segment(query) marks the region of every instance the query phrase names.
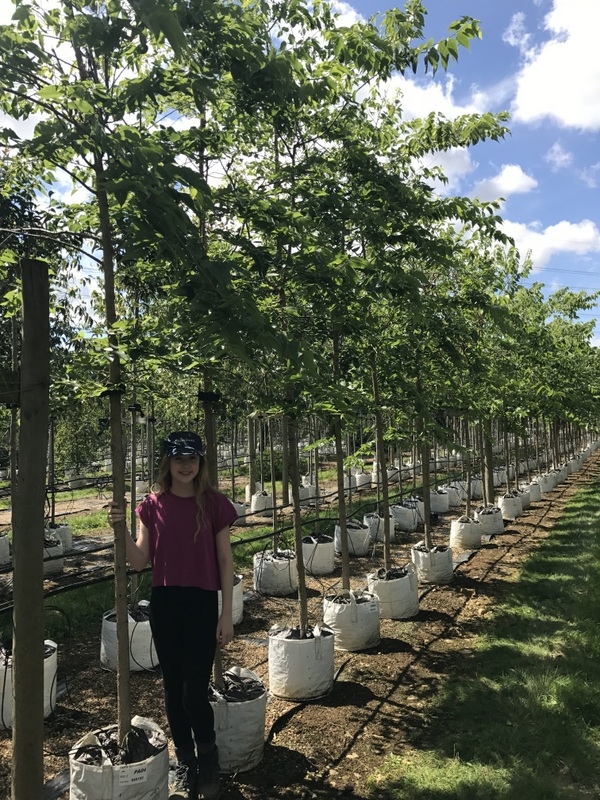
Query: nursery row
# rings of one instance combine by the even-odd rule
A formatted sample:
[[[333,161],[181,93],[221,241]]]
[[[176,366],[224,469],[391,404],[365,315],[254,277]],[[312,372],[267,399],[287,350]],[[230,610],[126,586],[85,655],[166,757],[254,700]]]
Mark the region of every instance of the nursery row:
[[[459,517],[451,520],[448,538],[427,554],[418,541],[409,547],[410,560],[387,577],[380,571],[369,572],[362,581],[358,576],[354,584],[367,583],[364,589],[339,590],[335,576],[323,597],[322,619],[303,636],[296,626],[277,625],[271,628],[267,642],[268,674],[261,678],[253,665],[228,669],[221,678],[222,687],[214,686],[212,700],[219,723],[217,731],[224,758],[224,772],[241,772],[253,770],[261,760],[265,735],[265,717],[269,696],[293,702],[320,699],[332,689],[334,678],[333,656],[335,651],[356,652],[376,648],[380,640],[380,621],[384,619],[411,619],[419,612],[419,592],[424,586],[452,580],[454,569],[464,556],[470,554],[491,537],[502,533],[505,524],[526,510],[529,502],[539,502],[583,466],[597,445],[591,447],[556,470],[535,476],[528,490],[521,490],[521,509],[513,516],[514,506],[503,510],[500,505],[477,510],[472,521],[463,515],[464,501],[453,509]],[[144,603],[130,610],[130,667],[132,671],[155,669],[156,659],[148,626]],[[102,619],[102,638],[99,648],[100,658],[106,668],[116,670],[116,645],[114,612],[108,611]],[[252,605],[245,605],[243,581],[239,575],[234,592],[235,624],[239,626],[245,613],[252,615]],[[86,780],[106,778],[106,773],[128,768],[113,764],[108,755],[102,764],[95,764]],[[254,568],[252,593],[264,595],[264,559],[257,559]],[[364,525],[368,524],[372,547],[379,544],[381,518],[377,515],[365,516]],[[162,787],[168,772],[168,756],[164,753],[157,761],[153,779]],[[307,563],[316,567],[314,557],[323,544],[339,556],[335,541],[331,543],[311,543],[304,557]],[[83,759],[92,743],[97,746],[99,732],[77,743],[77,750]],[[71,783],[81,782],[81,768],[71,762]],[[288,581],[292,573],[293,552],[285,555]],[[354,560],[355,576],[358,563],[369,566],[369,559],[359,557]],[[148,720],[137,720],[133,723],[142,730],[148,727]],[[289,582],[286,595],[293,601],[296,594]],[[339,559],[332,570],[339,575]]]

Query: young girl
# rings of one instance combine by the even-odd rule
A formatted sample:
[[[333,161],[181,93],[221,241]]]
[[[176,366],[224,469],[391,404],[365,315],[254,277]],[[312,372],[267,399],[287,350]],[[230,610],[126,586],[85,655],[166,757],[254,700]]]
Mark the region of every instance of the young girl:
[[[152,569],[152,588],[150,604],[150,624],[163,678],[166,715],[171,732],[178,764],[171,782],[170,797],[215,800],[219,794],[219,770],[214,728],[214,714],[207,696],[216,646],[225,647],[233,637],[232,611],[233,561],[230,543],[230,527],[238,516],[228,497],[210,488],[201,438],[196,433],[179,431],[170,434],[163,444],[163,455],[153,493],[147,496],[137,509],[140,525],[137,540],[127,535],[126,544],[127,559],[133,569],[142,571],[150,562]],[[111,524],[124,519],[124,510],[112,502],[109,507],[109,520]],[[217,591],[222,591],[222,609],[219,617]]]

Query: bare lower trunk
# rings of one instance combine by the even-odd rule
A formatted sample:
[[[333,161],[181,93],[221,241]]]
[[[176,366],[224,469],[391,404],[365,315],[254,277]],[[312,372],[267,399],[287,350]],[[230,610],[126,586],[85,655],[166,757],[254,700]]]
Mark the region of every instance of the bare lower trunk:
[[[47,265],[41,261],[23,260],[22,265],[22,346],[21,369],[21,422],[19,436],[19,464],[13,532],[13,727],[12,800],[43,797],[44,624],[43,619],[43,547],[49,408],[49,286]]]

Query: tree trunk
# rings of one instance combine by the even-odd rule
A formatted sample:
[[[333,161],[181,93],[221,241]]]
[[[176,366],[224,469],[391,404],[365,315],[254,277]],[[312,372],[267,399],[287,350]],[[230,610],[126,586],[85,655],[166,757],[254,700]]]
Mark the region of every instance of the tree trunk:
[[[282,442],[282,504],[284,507],[289,506],[290,502],[289,479],[289,435],[287,429],[288,421],[287,417],[284,416],[282,420],[282,430],[281,434]]]
[[[248,448],[248,457],[249,461],[248,468],[248,476],[250,491],[250,495],[254,495],[257,477],[256,458],[256,429],[254,417],[249,416],[247,422]]]
[[[504,452],[506,468],[506,494],[510,493],[511,489],[510,468],[510,453],[508,431],[506,422],[506,418],[504,421],[504,429],[503,433],[504,441]]]
[[[384,520],[384,569],[388,572],[391,568],[391,541],[389,503],[389,489],[387,477],[387,471],[384,450],[383,423],[382,415],[380,405],[379,387],[376,366],[375,356],[373,356],[372,363],[372,375],[373,393],[375,408],[376,442],[376,446],[378,457],[378,462],[375,469],[379,469],[381,477],[382,505],[381,510]]]
[[[237,455],[237,448],[238,430],[237,419],[232,419],[231,438],[231,483],[232,501],[236,502],[236,492],[235,469],[235,463]]]
[[[204,397],[203,401],[205,450],[205,457],[207,465],[209,478],[211,483],[215,488],[218,487],[217,443],[216,422],[212,405],[213,401],[209,397],[213,392],[212,380],[208,375],[204,375]]]
[[[109,397],[109,411],[112,467],[113,475],[113,499],[121,508],[125,508],[125,465],[122,418],[122,396],[124,389],[121,383],[121,361],[119,353],[119,344],[114,328],[117,318],[115,303],[114,264],[114,252],[107,193],[102,188],[98,188],[97,193],[102,249],[102,258],[106,323],[110,353],[109,372],[109,386],[106,391]],[[114,526],[115,604],[118,654],[117,663],[117,709],[119,742],[123,743],[131,727],[131,710],[129,664],[129,629],[128,620],[126,546],[127,525],[125,519]],[[102,187],[106,183],[101,157],[97,154],[95,165],[97,187]]]
[[[466,491],[467,493],[465,515],[470,519],[471,518],[472,498],[472,468],[471,449],[469,425],[469,420],[467,416],[464,421],[466,455]]]
[[[430,451],[430,445],[428,441],[423,440],[421,448],[422,476],[423,508],[424,507],[423,515],[424,533],[424,540],[426,548],[429,552],[433,547],[433,543],[431,531],[431,512],[430,483],[429,465]]]
[[[346,510],[344,486],[343,448],[342,441],[341,419],[337,417],[334,422],[334,432],[336,452],[338,501],[342,570],[342,587],[348,591],[350,588],[350,581],[349,560],[348,539],[346,519]]]
[[[273,509],[272,512],[273,546],[273,552],[277,553],[279,537],[277,532],[278,530],[276,509],[277,505],[276,479],[275,474],[275,454],[274,450],[273,421],[270,417],[267,424],[268,428],[269,446],[270,462],[271,484],[271,496]]]
[[[487,493],[488,503],[493,505],[495,492],[494,481],[494,462],[492,436],[491,423],[487,416],[484,420],[484,441],[485,463],[486,467],[485,474],[485,480],[487,488]]]
[[[49,283],[47,265],[42,261],[22,260],[22,345],[21,368],[21,422],[19,436],[19,465],[16,494],[13,545],[13,726],[12,799],[39,798],[43,795],[44,622],[43,617],[43,544],[49,409]]]
[[[342,568],[342,589],[350,590],[350,583],[348,540],[346,518],[346,510],[344,486],[344,474],[341,418],[337,416],[334,421],[334,431],[336,455],[337,488]],[[336,381],[339,377],[339,332],[334,330],[332,339],[333,361],[333,374]]]
[[[289,464],[293,509],[293,522],[298,581],[299,613],[299,623],[301,635],[305,635],[308,629],[308,611],[306,585],[306,577],[302,549],[303,530],[302,526],[299,488],[300,484],[297,429],[296,420],[288,420],[287,428],[289,451]]]

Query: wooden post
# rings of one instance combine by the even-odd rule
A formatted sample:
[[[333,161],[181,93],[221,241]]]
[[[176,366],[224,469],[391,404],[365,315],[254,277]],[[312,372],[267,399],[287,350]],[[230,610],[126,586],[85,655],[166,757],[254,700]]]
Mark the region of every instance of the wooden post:
[[[24,258],[21,265],[22,285],[21,420],[19,435],[19,465],[13,524],[13,599],[13,727],[12,800],[43,797],[44,650],[43,587],[43,545],[49,410],[49,283],[47,263]]]

